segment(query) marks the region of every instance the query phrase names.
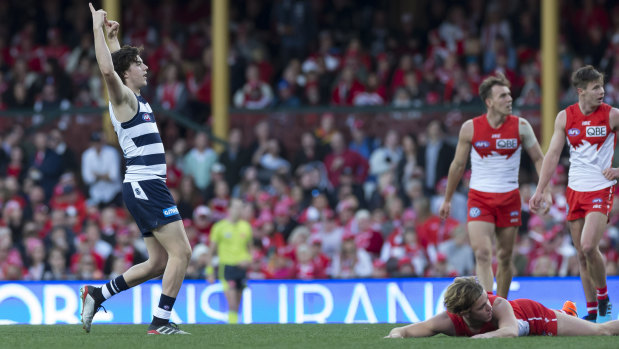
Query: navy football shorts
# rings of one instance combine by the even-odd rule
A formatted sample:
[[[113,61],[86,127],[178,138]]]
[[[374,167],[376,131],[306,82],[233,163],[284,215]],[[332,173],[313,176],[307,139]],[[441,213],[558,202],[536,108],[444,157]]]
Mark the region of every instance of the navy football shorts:
[[[152,230],[164,225],[181,219],[177,206],[164,181],[156,179],[141,181],[123,183],[122,191],[124,201],[129,211],[135,220],[144,238],[153,236]]]

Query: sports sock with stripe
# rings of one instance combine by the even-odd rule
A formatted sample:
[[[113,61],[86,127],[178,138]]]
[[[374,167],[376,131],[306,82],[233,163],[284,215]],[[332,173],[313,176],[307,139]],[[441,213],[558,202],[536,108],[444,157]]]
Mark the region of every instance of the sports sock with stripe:
[[[105,285],[101,289],[102,295],[105,300],[116,294],[125,290],[129,289],[129,288],[122,274],[116,278],[111,280]]]
[[[588,314],[595,314],[597,315],[598,306],[598,302],[597,301],[595,302],[587,302],[587,310]]]
[[[152,325],[159,326],[166,325],[169,321],[171,314],[172,308],[175,302],[175,298],[170,297],[162,293],[160,299],[159,306],[154,310],[153,315]]]
[[[607,286],[602,287],[604,288],[597,288],[597,298],[599,300],[597,301],[606,299],[608,297]]]

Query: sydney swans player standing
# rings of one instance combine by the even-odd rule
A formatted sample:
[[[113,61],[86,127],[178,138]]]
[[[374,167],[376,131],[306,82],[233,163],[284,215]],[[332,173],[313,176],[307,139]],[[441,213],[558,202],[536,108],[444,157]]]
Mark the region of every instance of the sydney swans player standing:
[[[605,265],[598,245],[604,233],[613,202],[616,180],[619,176],[619,169],[611,167],[616,139],[615,134],[619,126],[619,110],[604,103],[603,75],[591,66],[584,66],[572,74],[572,84],[577,88],[578,102],[561,111],[556,117],[554,131],[548,151],[544,160],[537,190],[530,200],[531,209],[539,209],[541,198],[539,192],[546,188],[559,160],[561,152],[567,139],[570,151],[570,164],[566,194],[568,206],[567,218],[573,242],[577,250],[580,267],[580,274],[587,302],[588,315],[584,318],[595,322],[598,314],[605,318],[610,311],[607,289]]]
[[[521,224],[521,201],[518,178],[521,151],[524,146],[539,173],[543,159],[543,154],[531,126],[525,119],[511,115],[512,99],[508,81],[502,74],[486,78],[479,87],[479,94],[487,109],[487,113],[467,121],[462,125],[454,158],[450,166],[444,203],[440,207],[439,215],[444,219],[449,216],[452,196],[462,176],[470,152],[472,167],[468,204],[467,226],[471,244],[475,254],[476,264],[476,272],[481,284],[487,292],[492,292],[494,279],[492,268],[492,248],[493,234],[497,239],[497,250],[498,266],[496,278],[498,295],[506,299],[512,279],[512,253],[518,228]],[[549,204],[551,200],[549,193],[546,198]]]
[[[146,86],[148,69],[139,55],[140,49],[129,46],[120,47],[117,37],[119,23],[107,20],[105,10],[96,10],[89,4],[92,15],[96,57],[108,91],[110,100],[109,107],[110,117],[125,157],[127,168],[122,190],[125,203],[140,229],[147,247],[149,257],[147,261],[132,267],[122,275],[110,281],[101,288],[88,285],[82,288],[82,322],[86,332],[90,332],[93,317],[105,300],[120,292],[162,275],[162,292],[158,308],[154,309],[152,322],[148,329],[147,334],[187,334],[169,321],[173,305],[184,278],[191,254],[191,249],[176,205],[166,186],[166,168],[164,148],[150,106],[140,94],[140,88]],[[105,26],[112,54],[105,41],[104,26]]]

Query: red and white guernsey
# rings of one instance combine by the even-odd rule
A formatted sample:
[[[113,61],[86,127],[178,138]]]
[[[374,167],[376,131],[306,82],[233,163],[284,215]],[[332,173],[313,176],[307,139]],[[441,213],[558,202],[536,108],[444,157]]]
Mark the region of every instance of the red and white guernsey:
[[[592,113],[586,116],[582,114],[578,102],[566,108],[566,124],[565,128],[566,136],[570,149],[570,165],[568,177],[568,186],[575,191],[584,192],[597,191],[614,185],[617,181],[605,179],[601,171],[611,166],[616,139],[615,135],[609,124],[609,117],[611,106],[603,103]]]
[[[521,151],[521,142],[519,132],[519,118],[510,114],[499,128],[490,127],[486,114],[473,118],[473,134],[471,152],[471,164],[472,168],[470,184],[470,188],[481,192],[500,193],[506,193],[518,188],[518,179]]]

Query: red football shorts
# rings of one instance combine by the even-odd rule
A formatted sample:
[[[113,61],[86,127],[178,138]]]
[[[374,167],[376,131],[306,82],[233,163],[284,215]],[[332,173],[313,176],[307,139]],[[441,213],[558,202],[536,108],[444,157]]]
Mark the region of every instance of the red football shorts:
[[[527,299],[518,299],[511,301],[509,301],[512,306],[515,315],[517,319],[529,322],[529,335],[552,336],[557,336],[557,320],[556,315],[553,310],[550,309],[537,302]]]
[[[581,192],[575,191],[568,187],[566,191],[567,205],[567,220],[570,221],[583,218],[590,212],[600,212],[608,216],[613,206],[613,194],[615,190],[615,185],[597,191],[587,192]]]
[[[469,189],[468,202],[467,206],[468,210],[468,215],[467,222],[476,221],[483,221],[493,223],[497,227],[521,226],[521,197],[518,189],[504,193],[491,193],[478,191],[473,189]]]

